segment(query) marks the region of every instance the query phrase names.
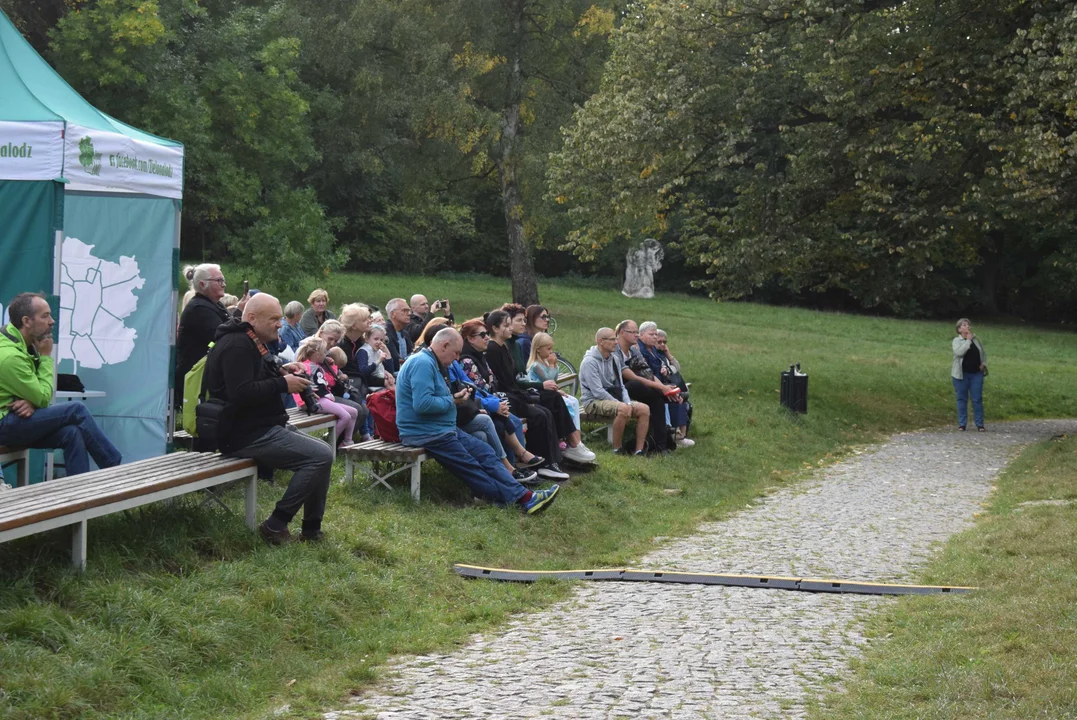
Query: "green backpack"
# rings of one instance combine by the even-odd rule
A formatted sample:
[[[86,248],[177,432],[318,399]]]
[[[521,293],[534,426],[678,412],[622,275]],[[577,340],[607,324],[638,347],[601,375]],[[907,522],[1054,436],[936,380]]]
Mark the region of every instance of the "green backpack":
[[[197,437],[196,420],[196,409],[200,402],[209,398],[208,390],[203,392],[203,381],[205,366],[209,351],[215,344],[210,342],[207,349],[207,354],[198,360],[192,368],[184,377],[184,386],[182,416],[182,428],[193,437]]]

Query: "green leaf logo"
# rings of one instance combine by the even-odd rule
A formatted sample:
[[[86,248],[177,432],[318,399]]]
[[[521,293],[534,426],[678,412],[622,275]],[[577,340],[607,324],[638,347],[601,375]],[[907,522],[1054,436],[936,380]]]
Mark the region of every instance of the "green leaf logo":
[[[79,146],[80,151],[79,156],[79,161],[82,166],[88,170],[93,166],[95,158],[94,147],[90,137],[86,136],[80,141]]]
[[[84,136],[79,143],[79,161],[88,174],[97,176],[100,175],[101,168],[100,155],[95,152],[92,140],[89,136]]]

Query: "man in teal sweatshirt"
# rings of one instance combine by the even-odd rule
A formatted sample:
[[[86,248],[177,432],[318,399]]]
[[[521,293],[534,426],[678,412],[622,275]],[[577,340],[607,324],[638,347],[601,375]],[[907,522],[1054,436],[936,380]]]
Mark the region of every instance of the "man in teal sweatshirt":
[[[82,402],[71,402],[50,406],[53,393],[52,329],[55,322],[44,296],[32,293],[23,293],[14,297],[8,306],[9,323],[0,329],[0,446],[63,450],[67,476],[88,472],[90,456],[101,469],[121,464],[121,454],[100,429]]]
[[[450,327],[437,332],[430,346],[407,358],[397,377],[396,392],[397,422],[402,444],[421,448],[470,487],[475,494],[501,505],[518,504],[528,514],[534,514],[547,508],[553,501],[559,489],[556,484],[544,490],[529,491],[515,480],[486,443],[480,441],[458,428],[456,422],[456,406],[467,401],[469,390],[465,388],[452,394],[444,369],[460,356],[463,341],[458,331]]]

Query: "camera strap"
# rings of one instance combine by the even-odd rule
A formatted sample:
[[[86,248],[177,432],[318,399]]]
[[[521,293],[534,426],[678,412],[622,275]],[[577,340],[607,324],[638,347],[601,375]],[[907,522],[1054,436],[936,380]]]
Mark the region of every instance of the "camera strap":
[[[246,333],[255,344],[260,353],[261,356],[269,355],[268,349],[251,329],[247,329]]]

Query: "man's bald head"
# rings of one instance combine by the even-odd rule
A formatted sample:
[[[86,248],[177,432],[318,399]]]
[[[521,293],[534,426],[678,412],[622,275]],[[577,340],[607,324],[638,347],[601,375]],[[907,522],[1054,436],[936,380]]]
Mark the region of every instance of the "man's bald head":
[[[416,294],[411,297],[409,302],[411,311],[417,315],[422,316],[426,314],[429,310],[429,303],[426,297],[420,294]]]
[[[278,299],[266,293],[258,293],[247,301],[243,314],[243,321],[250,323],[256,335],[264,342],[274,342],[277,338],[277,333],[281,326],[281,318],[282,312],[280,303]]]
[[[459,358],[463,343],[460,333],[455,328],[447,327],[439,331],[434,337],[430,345],[430,348],[437,358],[442,366],[447,366]]]
[[[604,357],[608,357],[616,346],[616,335],[614,329],[607,327],[602,327],[596,332],[595,339],[595,344],[600,353]]]

